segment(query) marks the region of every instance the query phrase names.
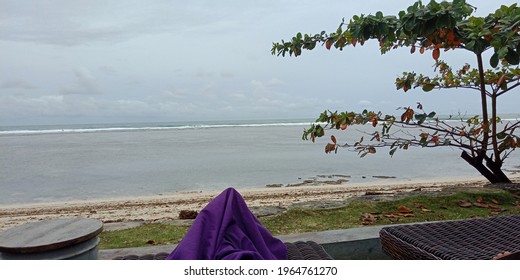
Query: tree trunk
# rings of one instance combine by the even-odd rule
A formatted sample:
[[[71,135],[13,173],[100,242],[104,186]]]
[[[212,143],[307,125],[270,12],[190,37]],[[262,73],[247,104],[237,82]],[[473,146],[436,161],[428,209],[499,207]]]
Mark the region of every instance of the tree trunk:
[[[510,179],[507,176],[502,170],[501,168],[502,166],[502,162],[498,162],[494,161],[491,159],[487,158],[486,160],[486,164],[488,168],[497,178],[500,184],[501,183],[511,183]]]
[[[490,183],[512,183],[509,179],[503,172],[501,169],[501,164],[498,164],[492,161],[492,159],[486,159],[487,168],[483,163],[483,159],[473,157],[464,150],[461,155],[462,158],[481,173]]]

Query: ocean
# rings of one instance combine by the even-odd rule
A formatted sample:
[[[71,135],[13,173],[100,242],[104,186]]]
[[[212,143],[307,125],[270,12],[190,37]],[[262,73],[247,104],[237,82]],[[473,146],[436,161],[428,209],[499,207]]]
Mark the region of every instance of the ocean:
[[[240,121],[161,123],[71,125],[0,127],[0,205],[52,202],[157,195],[188,191],[219,190],[229,187],[242,188],[262,188],[274,184],[297,184],[307,180],[349,180],[346,184],[384,180],[388,182],[439,178],[480,177],[479,173],[460,158],[460,150],[453,148],[411,148],[407,151],[398,150],[391,158],[384,149],[360,159],[356,152],[340,148],[337,154],[325,154],[324,147],[328,139],[319,139],[315,143],[301,140],[303,129],[309,127],[311,120],[270,120],[266,121]],[[509,170],[519,169],[520,155],[514,152],[506,162],[504,169]],[[359,138],[361,132],[352,129],[350,140]],[[334,131],[337,136],[343,133]]]

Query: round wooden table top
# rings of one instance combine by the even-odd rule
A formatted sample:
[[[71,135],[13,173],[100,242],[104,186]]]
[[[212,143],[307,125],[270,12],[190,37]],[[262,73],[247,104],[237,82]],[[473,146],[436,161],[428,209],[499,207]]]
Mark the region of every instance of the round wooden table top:
[[[103,230],[103,223],[99,220],[87,218],[66,218],[64,219],[58,219],[29,223],[12,228],[0,233],[0,252],[21,254],[26,253],[35,253],[55,250],[74,245],[91,239],[97,236]]]

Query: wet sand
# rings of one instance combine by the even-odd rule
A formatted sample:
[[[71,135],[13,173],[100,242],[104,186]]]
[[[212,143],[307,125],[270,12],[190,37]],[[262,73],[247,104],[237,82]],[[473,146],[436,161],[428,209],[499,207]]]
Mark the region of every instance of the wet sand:
[[[204,192],[181,192],[173,194],[148,197],[121,198],[104,200],[80,201],[24,205],[0,205],[0,230],[4,230],[24,223],[63,217],[83,217],[99,219],[108,226],[112,224],[137,222],[142,223],[170,223],[179,220],[179,211],[184,210],[199,211],[213,198],[221,191],[206,191]],[[275,206],[286,208],[295,204],[312,203],[342,202],[354,197],[387,195],[396,195],[413,192],[418,194],[425,193],[452,191],[461,188],[483,188],[488,182],[476,176],[476,178],[461,178],[430,181],[426,180],[401,182],[391,178],[377,182],[353,184],[349,183],[338,185],[320,185],[289,187],[279,187],[248,189],[236,189],[241,193],[249,207],[257,207]]]

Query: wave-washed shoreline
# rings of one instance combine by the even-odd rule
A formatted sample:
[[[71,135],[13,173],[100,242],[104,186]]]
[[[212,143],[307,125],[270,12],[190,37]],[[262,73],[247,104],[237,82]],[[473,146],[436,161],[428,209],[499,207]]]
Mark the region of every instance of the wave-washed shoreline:
[[[213,198],[221,191],[202,191],[200,192],[181,192],[169,195],[85,201],[54,203],[0,206],[0,230],[4,230],[24,223],[56,218],[75,217],[95,218],[103,221],[108,226],[119,223],[171,223],[179,220],[179,213],[183,210],[199,211]],[[262,188],[256,189],[238,189],[249,207],[256,209],[275,206],[281,209],[285,209],[297,205],[305,207],[314,203],[323,205],[332,203],[338,205],[354,197],[386,195],[396,195],[413,192],[419,194],[451,191],[461,188],[482,188],[488,184],[485,180],[478,178],[456,178],[458,179],[426,180],[420,180],[401,182],[377,182],[352,184]]]

